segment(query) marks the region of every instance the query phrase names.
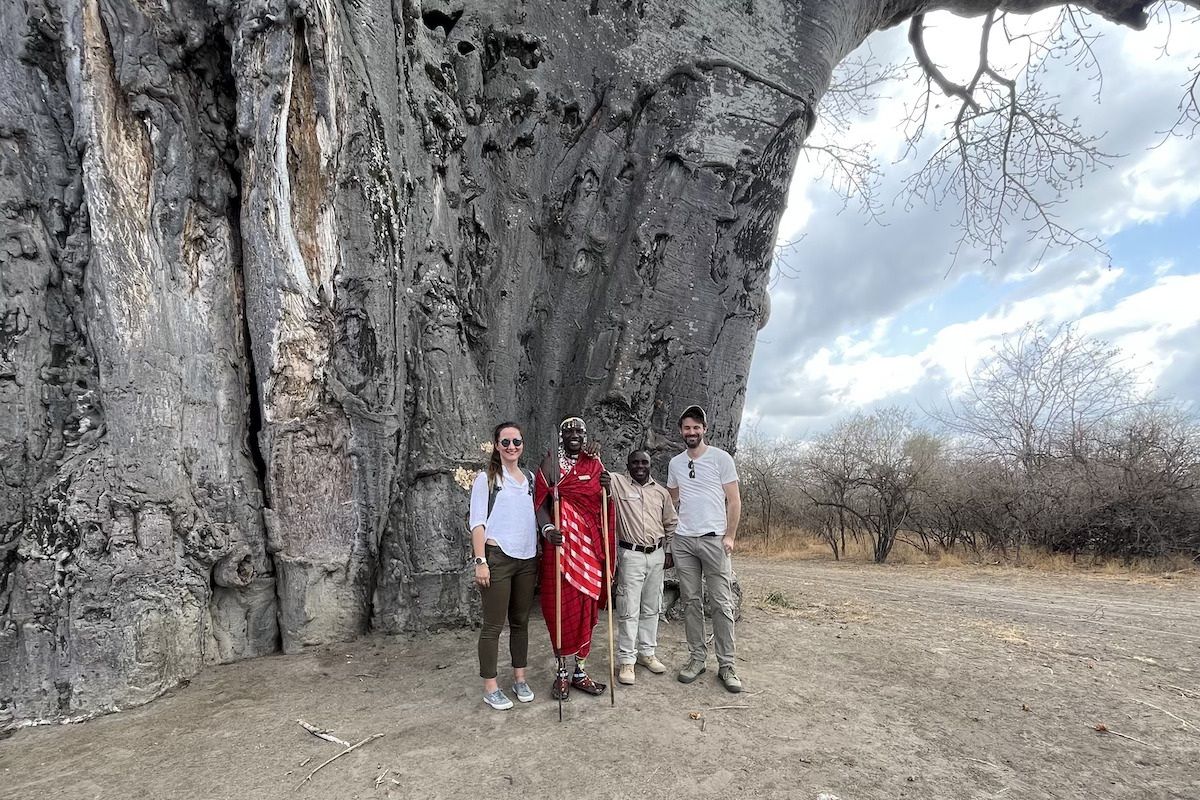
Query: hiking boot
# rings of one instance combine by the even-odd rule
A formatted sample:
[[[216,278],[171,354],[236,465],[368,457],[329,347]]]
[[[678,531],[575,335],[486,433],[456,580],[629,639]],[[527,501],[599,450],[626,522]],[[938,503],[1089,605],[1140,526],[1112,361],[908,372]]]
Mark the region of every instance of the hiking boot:
[[[519,702],[528,703],[534,700],[535,695],[528,683],[524,681],[518,681],[513,684],[512,690]]]
[[[636,663],[644,667],[654,674],[662,674],[666,672],[666,667],[654,654],[649,655],[638,655]]]
[[[726,690],[732,693],[739,693],[743,691],[742,683],[736,673],[733,665],[719,667],[718,676]]]
[[[678,681],[682,683],[690,683],[694,681],[702,674],[706,671],[705,661],[693,658],[680,670],[677,676]]]
[[[500,688],[483,696],[483,701],[496,710],[507,710],[512,708],[514,704],[503,692]]]
[[[621,664],[618,672],[617,679],[622,685],[633,685],[635,682],[634,664]]]

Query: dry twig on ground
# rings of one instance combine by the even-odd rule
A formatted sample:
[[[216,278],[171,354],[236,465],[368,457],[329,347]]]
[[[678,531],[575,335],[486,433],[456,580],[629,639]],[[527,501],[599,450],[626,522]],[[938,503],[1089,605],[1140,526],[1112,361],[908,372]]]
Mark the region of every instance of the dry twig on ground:
[[[1178,693],[1183,696],[1194,699],[1200,699],[1200,693],[1191,690],[1176,686],[1167,684],[1155,684],[1159,688],[1168,689]]]
[[[1175,719],[1186,727],[1193,730],[1197,730],[1196,726],[1192,725],[1191,723],[1175,714],[1147,701],[1142,700],[1135,698],[1130,698],[1138,703],[1147,706]]]
[[[370,742],[383,736],[383,733],[376,733],[354,744],[349,746],[344,750],[322,763],[306,776],[297,786],[297,789],[301,787],[307,782],[319,771],[326,766],[340,758]]]
[[[350,743],[334,736],[325,729],[314,726],[301,719],[296,719],[297,723],[306,730],[318,738],[329,742],[338,744],[345,748],[350,747]]]
[[[1156,745],[1150,743],[1132,736],[1127,735],[1110,729],[1102,723],[1091,726],[1096,732],[1109,734],[1157,749]]]

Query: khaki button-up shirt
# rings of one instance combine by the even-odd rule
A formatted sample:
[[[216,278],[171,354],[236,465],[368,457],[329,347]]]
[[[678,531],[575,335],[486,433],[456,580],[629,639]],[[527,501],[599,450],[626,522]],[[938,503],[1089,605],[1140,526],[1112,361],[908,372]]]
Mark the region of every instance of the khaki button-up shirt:
[[[639,545],[651,546],[663,543],[669,551],[678,520],[677,513],[666,488],[650,478],[645,485],[638,484],[626,475],[611,472],[611,483],[616,510],[618,536],[620,540]]]

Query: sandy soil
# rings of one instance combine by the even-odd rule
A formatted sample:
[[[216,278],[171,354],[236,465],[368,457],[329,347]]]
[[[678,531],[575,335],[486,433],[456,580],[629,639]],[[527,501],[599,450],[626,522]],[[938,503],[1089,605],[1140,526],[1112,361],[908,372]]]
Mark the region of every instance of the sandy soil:
[[[383,638],[215,668],[150,706],[76,725],[25,729],[0,744],[0,796],[7,798],[238,798],[627,797],[890,798],[1200,798],[1200,586],[1194,581],[779,562],[741,559],[737,570],[747,590],[746,614],[739,626],[740,670],[748,691],[730,696],[716,682],[715,665],[690,687],[639,669],[635,687],[617,687],[616,702],[574,694],[561,725],[547,691],[553,662],[542,656],[530,667],[538,700],[502,713],[483,707],[475,675],[473,631],[411,639]],[[298,727],[300,717],[353,742],[379,732],[384,736],[330,764],[298,788],[311,769],[341,750]],[[681,624],[663,624],[659,654],[673,668],[686,657]],[[550,652],[539,618],[533,652]],[[607,648],[601,644],[592,661],[606,665]]]

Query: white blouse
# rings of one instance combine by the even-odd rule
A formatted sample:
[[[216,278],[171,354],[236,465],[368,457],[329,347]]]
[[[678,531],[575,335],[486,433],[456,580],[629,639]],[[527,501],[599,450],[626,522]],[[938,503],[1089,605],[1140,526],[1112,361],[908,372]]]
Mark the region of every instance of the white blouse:
[[[511,558],[526,559],[535,557],[537,552],[537,528],[533,502],[527,477],[522,473],[519,481],[503,469],[501,488],[497,491],[490,516],[487,509],[489,492],[486,469],[477,475],[472,488],[469,521],[471,530],[480,525],[485,526],[485,536],[498,544],[503,552]]]

